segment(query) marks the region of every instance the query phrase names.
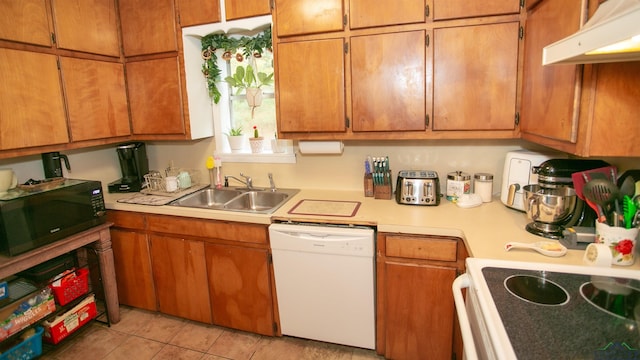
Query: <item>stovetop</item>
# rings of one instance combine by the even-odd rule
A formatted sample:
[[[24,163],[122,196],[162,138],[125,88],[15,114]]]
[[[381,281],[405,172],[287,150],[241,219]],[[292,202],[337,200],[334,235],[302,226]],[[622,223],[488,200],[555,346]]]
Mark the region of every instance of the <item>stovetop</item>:
[[[608,313],[598,308],[587,300],[580,293],[580,287],[592,281],[601,281],[602,278],[581,274],[539,270],[495,267],[482,267],[482,273],[509,340],[518,359],[570,359],[597,358],[599,352],[609,354],[611,347],[627,346],[636,349],[640,348],[640,330],[637,322],[633,320],[633,315],[628,319]],[[570,299],[563,305],[542,305],[530,302],[517,297],[504,286],[505,279],[513,275],[529,275],[553,282],[566,290]],[[626,298],[628,308],[638,308],[640,313],[640,299],[633,295],[633,299]],[[637,290],[640,282],[636,280],[625,279],[620,281]]]

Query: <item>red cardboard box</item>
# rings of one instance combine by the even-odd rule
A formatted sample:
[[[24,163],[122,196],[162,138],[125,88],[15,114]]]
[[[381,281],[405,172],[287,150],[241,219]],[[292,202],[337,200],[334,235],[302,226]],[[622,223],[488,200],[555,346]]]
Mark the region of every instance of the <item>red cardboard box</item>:
[[[48,343],[56,344],[96,317],[97,312],[94,295],[91,294],[76,306],[65,313],[51,320],[44,321],[42,324],[44,328],[43,340]]]

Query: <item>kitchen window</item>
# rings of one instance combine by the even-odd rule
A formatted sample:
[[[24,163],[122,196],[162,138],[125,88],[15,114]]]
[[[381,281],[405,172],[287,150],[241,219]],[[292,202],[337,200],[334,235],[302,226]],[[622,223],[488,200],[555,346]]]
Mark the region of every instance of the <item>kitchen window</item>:
[[[295,163],[296,159],[291,144],[285,153],[273,153],[271,149],[271,141],[277,134],[274,85],[262,86],[263,94],[263,104],[254,108],[253,120],[251,116],[251,109],[247,104],[244,89],[239,93],[223,79],[234,73],[238,65],[247,66],[246,55],[240,62],[236,58],[236,53],[242,54],[242,49],[238,49],[228,61],[223,59],[223,49],[217,49],[215,53],[217,58],[216,63],[220,73],[216,86],[221,96],[217,104],[209,95],[209,87],[202,71],[203,59],[202,38],[210,34],[225,34],[229,37],[238,38],[244,36],[255,37],[271,25],[271,15],[262,17],[187,27],[182,29],[183,35],[184,57],[190,117],[198,117],[211,118],[217,154],[226,162],[283,163]],[[231,129],[241,127],[245,136],[245,147],[240,151],[232,152],[227,137]],[[273,53],[265,49],[255,62],[256,72],[273,73]],[[265,139],[262,153],[251,153],[248,138],[253,136],[254,131],[253,126],[257,127],[260,136]]]

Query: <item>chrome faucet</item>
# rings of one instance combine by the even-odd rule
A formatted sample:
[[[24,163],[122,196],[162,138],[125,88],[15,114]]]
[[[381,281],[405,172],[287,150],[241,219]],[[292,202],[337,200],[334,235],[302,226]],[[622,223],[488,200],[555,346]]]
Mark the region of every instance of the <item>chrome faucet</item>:
[[[272,173],[268,173],[268,177],[270,182],[270,191],[273,192],[277,191],[277,189],[275,185],[275,183],[273,179],[273,175]]]
[[[252,178],[249,176],[247,176],[240,172],[240,176],[245,178],[245,180],[244,181],[236,177],[231,175],[227,175],[224,177],[225,179],[224,187],[228,187],[229,185],[228,181],[230,177],[231,178],[245,185],[248,189],[252,190],[253,189]]]

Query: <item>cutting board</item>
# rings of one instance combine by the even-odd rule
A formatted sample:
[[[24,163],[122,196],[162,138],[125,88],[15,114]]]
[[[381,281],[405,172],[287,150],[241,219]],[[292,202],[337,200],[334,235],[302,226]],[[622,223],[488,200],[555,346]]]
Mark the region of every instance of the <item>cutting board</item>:
[[[318,200],[304,199],[295,205],[292,209],[288,211],[289,214],[300,215],[332,216],[341,217],[354,217],[362,203],[355,201]]]

